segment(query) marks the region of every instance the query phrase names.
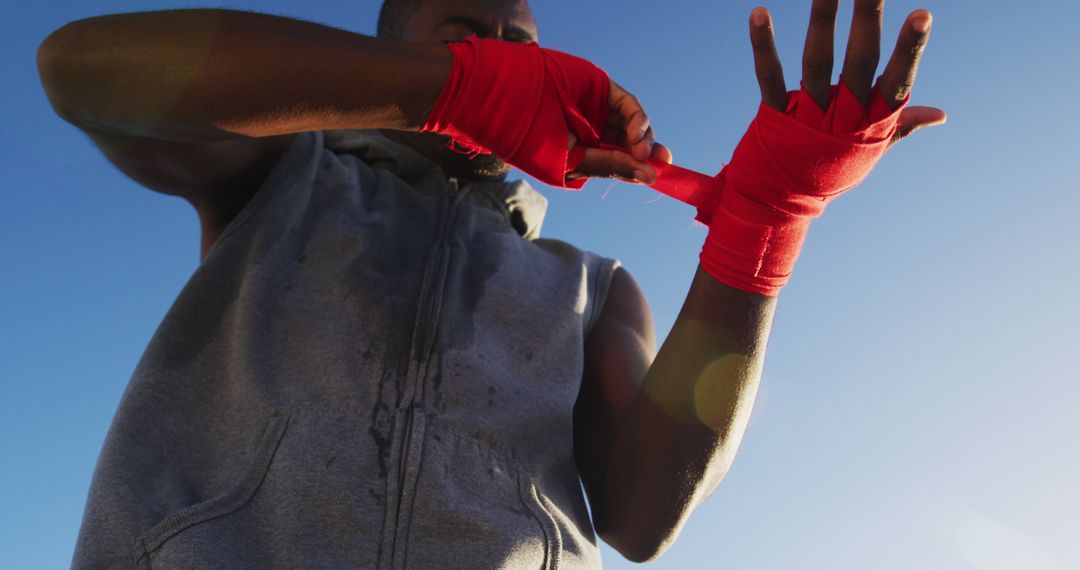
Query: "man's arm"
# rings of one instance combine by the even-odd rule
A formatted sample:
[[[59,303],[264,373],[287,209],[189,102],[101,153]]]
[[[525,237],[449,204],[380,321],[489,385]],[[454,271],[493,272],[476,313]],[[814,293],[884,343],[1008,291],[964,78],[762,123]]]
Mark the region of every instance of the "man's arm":
[[[75,21],[52,33],[38,48],[38,66],[43,86],[56,112],[88,134],[111,162],[137,182],[160,192],[184,197],[196,207],[203,225],[203,254],[264,179],[295,133],[316,130],[381,128],[403,130],[420,130],[438,99],[454,64],[450,50],[440,42],[416,43],[375,38],[303,21],[257,13],[210,9],[196,9],[109,15]],[[611,83],[611,124],[625,124],[626,136],[619,139],[639,158],[602,149],[587,149],[575,175],[635,177],[635,171],[652,169],[644,162],[654,141],[647,117],[636,99]],[[653,155],[671,160],[662,145],[654,145]],[[506,96],[514,96],[512,83],[506,83]]]
[[[39,48],[38,59],[43,85],[56,112],[72,123],[106,132],[180,142],[203,142],[248,137],[264,137],[319,129],[382,128],[416,130],[422,125],[449,74],[452,58],[444,45],[387,41],[298,20],[257,13],[207,9],[196,9],[109,15],[71,22],[50,35]]]
[[[575,452],[599,536],[629,559],[642,562],[659,556],[673,541],[690,513],[715,489],[732,464],[753,407],[775,305],[775,297],[728,286],[699,266],[682,310],[655,360],[651,357],[654,334],[645,299],[627,272],[617,274],[601,317],[586,343],[586,371],[575,415]],[[883,0],[856,0],[849,43],[842,75],[845,86],[866,106],[879,57]],[[918,62],[928,38],[931,14],[919,9],[908,16],[892,56],[878,86],[887,106],[895,110],[903,104],[914,82]],[[829,102],[833,37],[837,0],[814,0],[803,63],[803,86],[816,103]],[[767,11],[760,8],[752,12],[750,29],[758,80],[764,103],[783,114],[789,101]],[[928,106],[902,109],[891,144],[922,127],[945,122],[945,112]],[[719,243],[739,255],[742,243]],[[828,169],[809,169],[811,176],[830,176]]]
[[[201,259],[205,256],[222,231],[262,183],[297,131],[344,128],[377,128],[418,129],[432,106],[450,70],[450,55],[444,46],[387,42],[312,23],[256,13],[199,9],[108,15],[71,22],[51,34],[39,45],[37,60],[43,86],[56,112],[88,135],[112,164],[139,184],[159,192],[182,197],[196,208],[202,227]]]
[[[597,534],[631,561],[655,559],[675,538],[690,512],[717,487],[733,462],[754,404],[776,298],[744,292],[720,283],[699,268],[682,309],[658,356],[655,351],[655,334],[645,297],[629,273],[621,269],[616,272],[602,314],[586,342],[586,375],[575,411],[575,453],[589,498]]]

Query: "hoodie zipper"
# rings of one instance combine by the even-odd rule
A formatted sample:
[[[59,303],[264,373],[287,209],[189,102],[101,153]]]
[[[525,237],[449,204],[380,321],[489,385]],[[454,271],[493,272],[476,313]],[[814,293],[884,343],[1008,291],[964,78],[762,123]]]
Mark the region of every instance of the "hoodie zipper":
[[[425,272],[417,318],[413,331],[406,387],[399,408],[404,416],[400,444],[400,451],[396,499],[389,507],[394,509],[391,528],[393,539],[390,556],[379,566],[394,568],[404,568],[406,554],[404,540],[408,532],[401,533],[403,504],[415,494],[416,476],[410,476],[409,467],[419,461],[426,428],[426,419],[424,408],[424,385],[440,314],[441,305],[450,258],[448,239],[452,230],[459,199],[467,190],[460,189],[457,178],[450,178],[446,204],[435,239]]]

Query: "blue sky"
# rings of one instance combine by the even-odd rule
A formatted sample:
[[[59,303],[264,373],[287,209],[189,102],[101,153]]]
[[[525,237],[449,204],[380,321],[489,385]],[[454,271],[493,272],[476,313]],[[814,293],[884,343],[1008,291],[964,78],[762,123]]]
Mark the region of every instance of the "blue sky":
[[[943,107],[950,123],[920,132],[891,150],[863,185],[835,202],[812,227],[793,279],[780,297],[759,399],[735,467],[655,568],[803,569],[1063,569],[1080,567],[1080,466],[1074,441],[1080,433],[1080,270],[1076,269],[1080,244],[1080,161],[1076,157],[1080,115],[1071,109],[1080,71],[1080,50],[1074,44],[1080,4],[1059,0],[1028,4],[966,0],[887,1],[884,52],[889,53],[905,14],[918,7],[933,10],[936,24],[911,103]],[[151,335],[198,262],[198,220],[187,202],[143,189],[113,169],[83,135],[51,113],[36,76],[33,50],[50,31],[73,19],[104,13],[192,6],[181,2],[62,0],[11,4],[2,20],[3,198],[0,214],[0,287],[0,568],[54,568],[68,565],[97,453],[126,382]],[[557,1],[534,2],[543,43],[594,60],[643,101],[662,140],[683,166],[714,173],[728,157],[759,105],[745,20],[756,2]],[[594,180],[581,193],[541,188],[551,201],[544,233],[621,260],[639,281],[651,303],[662,340],[685,297],[705,230],[692,224],[692,209],[640,187]],[[368,34],[373,31],[378,2],[316,0],[304,3],[253,0],[216,4],[304,18]],[[796,86],[810,0],[770,2],[789,86]],[[836,44],[842,54],[852,1],[843,0]],[[605,547],[607,568],[631,567]]]

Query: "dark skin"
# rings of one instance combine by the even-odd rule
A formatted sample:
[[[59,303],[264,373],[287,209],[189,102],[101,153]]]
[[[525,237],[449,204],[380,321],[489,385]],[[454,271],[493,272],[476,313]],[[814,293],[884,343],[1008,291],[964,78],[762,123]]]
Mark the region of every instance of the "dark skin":
[[[315,129],[384,128],[465,179],[503,176],[502,166],[490,161],[479,169],[442,148],[443,139],[405,133],[419,129],[449,72],[449,55],[443,43],[472,33],[514,42],[537,38],[532,14],[523,0],[425,0],[409,18],[400,43],[373,39],[316,25],[265,16],[213,10],[109,16],[71,24],[44,41],[38,55],[43,84],[58,113],[85,131],[118,168],[147,187],[188,199],[200,214],[203,257],[233,216],[242,208],[296,132]],[[730,288],[698,268],[677,320],[658,353],[650,309],[641,290],[627,270],[617,269],[600,318],[586,341],[584,374],[574,416],[574,451],[599,536],[630,560],[654,560],[674,541],[690,513],[718,486],[734,460],[754,403],[777,299]],[[650,182],[656,174],[643,161],[649,157],[670,162],[670,153],[655,141],[647,115],[636,99],[613,83],[608,138],[627,152],[590,150],[576,174]],[[865,103],[879,59],[883,0],[856,0],[842,76]],[[803,80],[814,99],[824,106],[833,70],[833,34],[838,0],[814,0],[803,60]],[[908,16],[879,86],[895,108],[911,88],[929,33],[929,12],[919,9]],[[751,13],[750,38],[763,102],[783,110],[787,91],[773,41],[771,15],[761,7]],[[920,128],[945,122],[944,111],[928,107],[908,107],[902,112],[895,142]],[[143,86],[140,98],[116,99],[117,85]]]

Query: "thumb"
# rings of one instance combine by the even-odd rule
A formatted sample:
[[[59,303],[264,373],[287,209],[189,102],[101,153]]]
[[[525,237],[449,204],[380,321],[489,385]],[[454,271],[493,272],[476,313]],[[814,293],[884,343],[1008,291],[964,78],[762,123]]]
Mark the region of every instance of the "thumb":
[[[629,183],[652,184],[656,179],[655,169],[647,163],[636,159],[628,153],[621,150],[609,148],[586,148],[581,161],[570,175],[571,178],[591,177],[608,178],[617,178]]]
[[[943,110],[934,107],[916,106],[911,106],[902,110],[899,116],[897,130],[890,142],[890,147],[914,132],[924,127],[940,125],[947,123],[947,114]]]

